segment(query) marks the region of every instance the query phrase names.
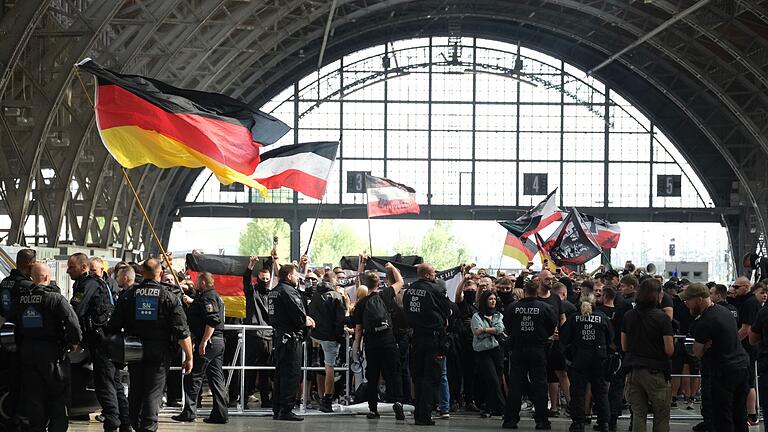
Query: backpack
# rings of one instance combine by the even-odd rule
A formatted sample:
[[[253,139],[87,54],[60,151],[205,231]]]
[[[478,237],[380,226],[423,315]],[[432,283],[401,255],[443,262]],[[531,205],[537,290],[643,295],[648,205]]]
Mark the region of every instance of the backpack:
[[[378,292],[369,296],[366,302],[365,309],[363,315],[363,327],[365,334],[372,334],[384,331],[392,328],[392,324],[390,314],[386,305],[382,297]]]

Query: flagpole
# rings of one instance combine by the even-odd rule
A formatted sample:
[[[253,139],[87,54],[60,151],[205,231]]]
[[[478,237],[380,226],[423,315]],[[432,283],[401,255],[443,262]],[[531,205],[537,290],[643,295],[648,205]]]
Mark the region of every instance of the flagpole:
[[[373,256],[372,242],[372,238],[371,221],[369,213],[367,207],[369,201],[367,189],[366,187],[366,206],[367,222],[368,226],[369,246],[369,256]]]
[[[154,239],[177,285],[181,285],[177,275],[173,269],[171,260],[167,255],[166,251],[162,245],[159,238],[156,233],[153,225],[147,214],[134,186],[128,175],[125,167],[121,166],[123,174],[133,194],[145,220],[147,223],[150,229]],[[87,88],[79,72],[77,65],[73,65],[75,74],[94,112],[95,116],[95,105],[94,101],[90,96]]]
[[[308,255],[311,244],[321,209],[324,203],[323,199],[325,194],[324,190],[323,197],[319,201],[319,202],[312,228],[304,255]],[[329,169],[325,179],[326,189],[327,191],[327,185],[332,169]],[[341,137],[338,142],[341,143]],[[338,151],[338,146],[337,149]]]
[[[603,249],[599,244],[589,229],[584,229],[585,232],[600,250],[601,257],[605,259],[608,266],[608,269],[612,269],[612,266],[608,257],[605,253]],[[581,215],[576,207],[571,207],[578,215],[581,220]],[[583,226],[583,220],[582,223],[582,228],[587,228]]]
[[[155,241],[160,250],[161,254],[173,276],[177,285],[181,285],[177,275],[173,269],[172,264],[158,236],[157,235],[153,225],[147,214],[135,188],[127,173],[126,167],[121,167],[124,176],[134,196],[142,214],[149,227]]]

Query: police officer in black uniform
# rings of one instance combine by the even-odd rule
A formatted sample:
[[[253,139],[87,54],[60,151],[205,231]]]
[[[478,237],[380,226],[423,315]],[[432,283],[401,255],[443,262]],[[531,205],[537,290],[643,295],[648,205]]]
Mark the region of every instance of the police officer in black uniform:
[[[30,277],[32,265],[36,263],[36,252],[32,249],[22,249],[17,253],[16,264],[16,268],[11,270],[10,275],[0,282],[0,316],[7,320],[14,297],[18,293],[21,288],[32,288],[34,285]]]
[[[184,378],[185,405],[182,413],[171,418],[176,421],[189,422],[196,420],[197,403],[205,376],[213,396],[213,406],[209,417],[203,420],[207,423],[224,424],[228,422],[227,401],[227,389],[225,384],[223,367],[224,339],[223,333],[224,325],[224,305],[221,298],[214,288],[214,280],[211,273],[203,272],[198,277],[196,288],[197,294],[188,311],[188,319],[190,331],[195,348],[194,355],[194,366],[192,372]]]
[[[315,327],[315,322],[311,317],[307,316],[302,297],[297,288],[299,284],[298,268],[292,264],[286,264],[280,268],[278,275],[279,279],[278,285],[268,293],[267,302],[269,321],[274,330],[274,360],[276,368],[273,393],[273,419],[291,421],[302,421],[303,417],[298,416],[292,411],[296,403],[296,395],[299,389],[301,374],[302,352],[302,343],[305,329]]]
[[[74,283],[71,303],[78,317],[83,333],[84,344],[89,350],[93,366],[94,388],[104,416],[104,432],[117,431],[120,427],[123,432],[129,429],[127,408],[124,404],[121,412],[114,380],[116,372],[115,366],[112,362],[104,345],[104,327],[107,323],[114,307],[114,300],[111,289],[105,281],[89,272],[90,262],[88,256],[82,253],[77,253],[69,256],[67,271]]]
[[[166,378],[165,367],[170,345],[176,343],[180,344],[185,356],[182,366],[183,373],[188,374],[192,369],[193,364],[192,345],[186,318],[179,298],[160,282],[162,269],[158,259],[150,258],[141,265],[143,280],[141,284],[127,289],[122,294],[107,327],[107,333],[114,334],[124,331],[125,335],[139,337],[143,346],[143,359],[128,366],[130,376],[129,395],[129,413],[131,425],[136,432],[153,432],[158,429],[157,418]]]
[[[450,310],[449,302],[445,289],[436,283],[436,274],[434,266],[425,263],[417,267],[418,280],[414,282],[404,291],[403,304],[407,319],[413,330],[413,336],[411,340],[411,373],[413,378],[416,398],[414,416],[416,425],[435,425],[431,417],[431,412],[434,403],[435,389],[440,383],[443,358],[447,354],[448,340],[446,329]]]
[[[595,298],[593,294],[582,295],[579,301],[579,313],[569,317],[562,329],[561,341],[566,348],[567,356],[571,358],[570,376],[572,381],[570,411],[572,420],[571,431],[578,432],[584,432],[585,416],[585,403],[587,384],[591,384],[592,398],[597,414],[597,431],[607,432],[609,419],[608,384],[605,378],[605,364],[613,350],[614,332],[609,318],[601,310],[595,310]]]
[[[503,428],[516,429],[520,418],[521,401],[523,388],[528,388],[528,393],[534,404],[535,412],[536,429],[552,429],[548,419],[547,400],[547,346],[559,322],[558,316],[550,305],[537,299],[538,287],[535,282],[526,282],[524,290],[525,298],[508,306],[504,314],[504,324],[509,337],[510,360],[509,371],[509,387],[504,416]]]
[[[70,381],[68,351],[75,350],[81,339],[81,332],[77,317],[73,309],[62,295],[45,289],[45,285],[31,286],[24,284],[17,293],[7,316],[16,324],[15,333],[21,368],[21,401],[24,411],[20,418],[22,430],[41,431],[46,429],[51,432],[67,431],[68,427],[68,411],[67,407]],[[43,282],[50,279],[50,269],[46,264],[38,263],[32,267],[33,274],[38,275]]]

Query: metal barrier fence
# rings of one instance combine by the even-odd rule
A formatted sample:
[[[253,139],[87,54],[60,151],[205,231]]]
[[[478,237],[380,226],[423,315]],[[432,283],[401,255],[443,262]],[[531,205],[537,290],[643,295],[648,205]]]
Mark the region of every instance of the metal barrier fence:
[[[245,391],[246,371],[275,371],[275,366],[246,365],[246,331],[272,330],[272,326],[244,325],[226,324],[224,330],[238,330],[238,343],[230,365],[226,365],[222,368],[227,372],[226,387],[229,388],[235,371],[239,371],[240,399],[237,407],[234,411],[230,408],[229,413],[246,414],[245,406],[246,398]],[[308,366],[308,358],[312,351],[308,351],[306,340],[302,344],[303,355],[302,376],[302,394],[300,406],[300,411],[305,412],[309,396],[308,392],[312,385],[307,382],[308,371],[325,371],[325,366]],[[347,397],[349,397],[351,388],[351,355],[350,342],[351,336],[347,334],[345,338],[344,365],[334,367],[335,372],[339,371],[345,373],[345,389]],[[181,385],[182,405],[184,405],[186,396],[184,392],[182,379]],[[181,371],[181,367],[171,367],[170,370]],[[182,360],[184,355],[182,351]]]
[[[245,372],[250,370],[263,371],[274,371],[276,366],[268,366],[246,365],[246,331],[272,330],[272,326],[242,325],[226,324],[224,330],[238,330],[238,343],[232,360],[232,364],[224,366],[223,370],[228,371],[226,383],[228,389],[235,371],[239,371],[240,391],[240,400],[237,407],[233,412],[230,408],[230,413],[247,414],[245,406],[246,397],[245,392]],[[300,406],[300,411],[305,413],[311,385],[307,380],[309,371],[325,371],[325,366],[308,366],[309,351],[305,340],[302,344],[303,355],[302,376],[302,394]],[[345,352],[343,365],[334,367],[335,372],[339,371],[345,373],[345,389],[347,399],[351,394],[351,355],[350,342],[351,336],[347,334],[345,338]],[[702,420],[700,413],[688,415],[672,415],[671,420]],[[671,377],[680,377],[701,378],[701,374],[672,374]],[[674,339],[683,339],[685,343],[693,343],[693,339],[683,335],[675,335]],[[183,389],[183,378],[181,384],[182,406],[184,403],[185,395]],[[171,367],[170,370],[181,371],[181,367]],[[759,411],[759,391],[757,397],[757,405]],[[757,368],[755,364],[755,375],[757,378]],[[627,414],[621,418],[630,418]],[[248,410],[254,412],[257,410]]]

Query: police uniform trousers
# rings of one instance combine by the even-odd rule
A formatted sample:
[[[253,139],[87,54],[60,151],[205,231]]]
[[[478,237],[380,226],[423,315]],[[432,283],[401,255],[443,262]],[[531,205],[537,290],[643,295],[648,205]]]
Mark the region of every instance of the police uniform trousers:
[[[68,402],[70,379],[69,361],[66,357],[59,362],[60,350],[57,342],[34,340],[28,340],[20,347],[21,375],[21,404],[24,408],[23,415],[18,418],[23,432],[49,431],[54,432],[66,431],[68,427]]]
[[[626,370],[622,368],[610,377],[608,393],[609,409],[609,426],[616,425],[619,417],[622,415],[624,403],[624,396],[626,376]]]
[[[137,363],[129,364],[128,368],[130,376],[129,392],[128,397],[130,422],[135,432],[155,432],[158,428],[157,420],[166,378],[165,351],[158,357],[146,358]],[[145,357],[148,355],[145,341]]]
[[[287,413],[293,410],[296,403],[296,395],[299,389],[301,378],[302,352],[302,339],[300,333],[286,333],[276,330],[275,333],[274,346],[275,378],[274,382],[273,413],[278,414],[282,412]]]
[[[599,358],[595,357],[588,368],[582,368],[572,367],[569,372],[571,383],[571,402],[570,409],[571,417],[577,431],[582,431],[585,423],[585,401],[587,389],[587,384],[591,384],[592,398],[597,416],[597,424],[605,428],[609,422],[608,384],[604,376],[604,360]]]
[[[431,332],[426,334],[415,332],[411,342],[411,374],[414,380],[415,394],[415,404],[414,419],[420,421],[426,421],[432,418],[430,414],[434,403],[435,390],[440,383],[442,367],[442,359],[438,359],[438,355],[440,354],[438,338]]]
[[[527,389],[527,393],[533,402],[535,411],[535,420],[537,424],[548,424],[547,393],[547,354],[545,345],[536,346],[516,346],[511,349],[509,355],[509,368],[508,395],[505,407],[504,416],[504,422],[518,423],[520,419],[520,413],[523,389]]]
[[[750,375],[747,369],[727,370],[712,367],[710,378],[710,392],[713,407],[711,419],[713,429],[719,432],[746,432],[750,429],[747,424],[747,414],[745,409],[747,396],[749,389],[749,379]]]
[[[104,430],[109,431],[116,430],[122,425],[129,426],[129,418],[127,398],[125,397],[124,390],[121,382],[118,387],[119,374],[117,369],[104,348],[96,344],[89,344],[89,348],[93,367],[93,376],[95,393],[98,401],[102,408],[102,414],[104,417]]]
[[[185,406],[180,416],[192,419],[196,417],[198,397],[202,388],[204,376],[206,378],[213,397],[213,405],[210,416],[212,420],[224,422],[228,420],[227,403],[227,392],[224,375],[223,366],[224,347],[225,343],[223,337],[212,337],[206,349],[205,356],[200,356],[198,349],[194,349],[193,368],[190,374],[184,376]]]

